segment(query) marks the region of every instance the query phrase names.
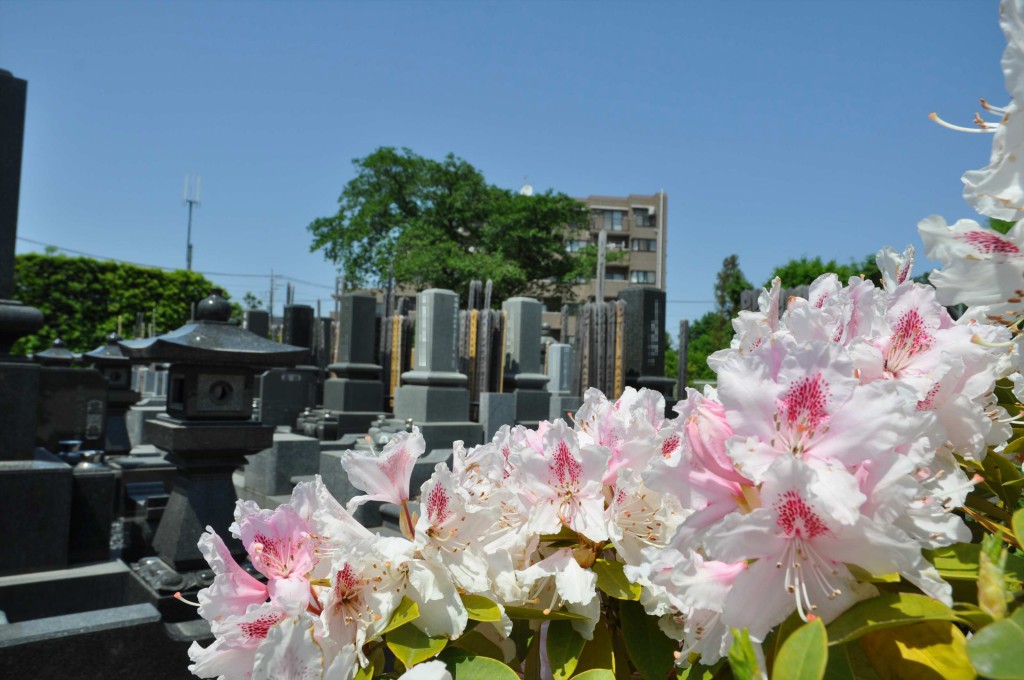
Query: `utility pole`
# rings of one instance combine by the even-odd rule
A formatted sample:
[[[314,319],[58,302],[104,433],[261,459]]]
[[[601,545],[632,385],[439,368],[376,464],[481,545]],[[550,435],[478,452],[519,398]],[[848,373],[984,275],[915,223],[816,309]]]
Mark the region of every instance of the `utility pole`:
[[[194,206],[198,206],[201,202],[201,177],[197,175],[193,184],[191,183],[189,175],[186,175],[184,184],[183,201],[188,207],[187,243],[186,262],[186,267],[187,271],[192,271],[192,254],[193,248],[191,236],[192,230],[192,215]]]

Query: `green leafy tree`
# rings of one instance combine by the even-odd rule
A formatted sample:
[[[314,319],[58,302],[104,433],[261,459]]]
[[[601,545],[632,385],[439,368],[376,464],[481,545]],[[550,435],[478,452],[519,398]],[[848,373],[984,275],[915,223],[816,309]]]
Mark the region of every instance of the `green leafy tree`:
[[[673,344],[673,339],[671,333],[665,331],[665,358],[664,369],[665,377],[675,379],[678,377],[679,357],[678,349]]]
[[[727,320],[731,320],[738,312],[740,308],[740,301],[742,292],[753,287],[740,269],[737,255],[733,254],[723,260],[722,268],[717,275],[714,291],[717,310],[719,314]]]
[[[716,351],[728,347],[733,335],[731,321],[737,314],[740,308],[740,300],[742,292],[753,288],[739,267],[738,255],[733,254],[723,260],[722,268],[717,275],[714,290],[716,308],[690,324],[687,357],[687,373],[689,381],[702,380],[715,380],[715,375],[707,363],[707,357]]]
[[[263,309],[264,305],[264,301],[260,298],[250,291],[247,291],[243,297],[243,304],[245,305],[245,309],[251,310],[258,309]]]
[[[597,256],[592,247],[580,253],[566,253],[564,239],[567,232],[586,223],[587,213],[583,204],[561,193],[550,192],[528,196],[487,184],[481,172],[465,161],[450,154],[440,161],[424,158],[407,149],[381,148],[364,158],[353,160],[357,175],[342,188],[337,214],[316,219],[307,227],[313,237],[311,251],[322,251],[324,257],[344,270],[348,280],[357,286],[383,284],[391,267],[397,282],[418,288],[443,287],[465,294],[472,279],[492,279],[495,301],[519,294],[537,297],[569,297],[576,278],[592,273]]]
[[[774,269],[764,284],[764,287],[769,287],[773,279],[778,275],[784,288],[791,288],[812,283],[819,276],[826,273],[836,273],[843,284],[853,276],[864,276],[879,285],[881,281],[881,274],[877,266],[874,254],[869,254],[859,261],[851,259],[849,264],[839,264],[835,259],[824,262],[818,255],[811,259],[804,255],[797,259],[792,259]]]
[[[162,333],[182,325],[190,318],[192,305],[215,291],[225,294],[201,274],[180,270],[171,272],[90,258],[29,253],[16,256],[15,265],[15,298],[42,311],[46,323],[37,334],[19,339],[13,348],[14,353],[24,354],[47,350],[55,337],[61,337],[74,351],[89,351],[101,345],[109,333],[117,330],[120,319],[124,338],[132,338],[137,313],[143,314],[147,323],[155,322],[157,332]]]

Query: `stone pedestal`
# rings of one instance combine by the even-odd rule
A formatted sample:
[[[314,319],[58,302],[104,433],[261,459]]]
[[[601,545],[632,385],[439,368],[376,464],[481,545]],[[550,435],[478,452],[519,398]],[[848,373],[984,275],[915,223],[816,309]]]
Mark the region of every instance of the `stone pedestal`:
[[[483,442],[489,441],[498,429],[504,425],[513,426],[516,422],[516,399],[513,394],[489,392],[480,394],[479,420],[482,427]]]
[[[549,418],[550,410],[551,394],[545,390],[535,389],[518,389],[513,392],[515,400],[516,422],[532,428],[536,427],[540,422]]]
[[[84,465],[73,469],[72,499],[70,511],[69,551],[68,562],[74,564],[105,561],[111,559],[111,528],[115,516],[116,494],[116,478],[114,470],[104,465]]]
[[[5,529],[5,549],[0,550],[0,575],[15,574],[65,568],[68,563],[69,526],[72,500],[72,467],[53,456],[42,455],[37,459],[6,461],[0,461],[0,513]]]
[[[29,458],[35,446],[37,423],[37,408],[38,404],[41,366],[27,362],[9,361],[0,359],[0,443],[0,460],[16,460]],[[4,305],[0,301],[0,315]]]
[[[245,470],[245,487],[265,496],[290,494],[293,486],[292,477],[314,475],[319,471],[320,459],[320,448],[318,440],[310,437],[284,432],[274,432],[273,443],[270,448],[248,456],[248,464]]]
[[[561,419],[571,426],[573,422],[569,415],[570,413],[575,414],[582,404],[582,397],[567,395],[552,395],[550,400],[548,420],[553,421],[557,419]]]
[[[233,555],[240,560],[245,554],[240,543],[231,537],[228,528],[232,521],[236,495],[232,479],[233,471],[246,462],[245,456],[272,447],[274,428],[249,422],[213,421],[189,421],[172,418],[165,415],[145,423],[146,436],[156,446],[168,452],[166,459],[178,468],[179,474],[153,541],[153,549],[167,564],[180,571],[203,568],[206,564],[196,544],[200,536],[209,525],[222,537]]]

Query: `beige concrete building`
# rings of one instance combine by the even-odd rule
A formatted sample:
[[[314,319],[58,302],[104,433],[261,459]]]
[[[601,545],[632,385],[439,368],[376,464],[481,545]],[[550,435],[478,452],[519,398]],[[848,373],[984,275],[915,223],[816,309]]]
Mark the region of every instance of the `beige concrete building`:
[[[667,196],[663,191],[652,195],[630,195],[626,197],[592,196],[580,200],[586,204],[591,214],[589,231],[572,234],[567,240],[567,249],[572,250],[591,243],[597,245],[601,229],[607,230],[607,250],[609,254],[605,275],[604,296],[606,300],[614,300],[622,289],[632,284],[650,285],[665,289],[667,205]],[[594,300],[597,292],[597,282],[595,278],[577,286],[576,292],[579,300]]]
[[[598,244],[600,232],[606,229],[608,260],[606,264],[603,295],[605,300],[615,300],[620,291],[631,285],[651,285],[665,290],[667,257],[667,195],[662,191],[651,195],[633,194],[625,197],[593,196],[577,199],[585,203],[590,212],[590,222],[587,230],[570,233],[566,239],[566,249],[572,251]],[[596,300],[598,286],[596,276],[587,280],[581,280],[574,290],[578,303]],[[558,335],[561,327],[560,301],[548,300],[544,319]]]

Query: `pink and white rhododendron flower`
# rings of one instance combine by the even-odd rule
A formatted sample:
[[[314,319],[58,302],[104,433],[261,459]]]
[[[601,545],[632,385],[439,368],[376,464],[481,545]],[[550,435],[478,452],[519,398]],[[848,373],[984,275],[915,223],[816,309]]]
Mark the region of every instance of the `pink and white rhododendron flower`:
[[[550,426],[543,438],[543,452],[524,446],[513,452],[513,457],[518,456],[522,476],[521,490],[530,514],[529,529],[537,534],[555,534],[564,525],[595,542],[607,540],[608,534],[604,512],[605,503],[604,486],[601,481],[609,458],[607,449],[596,445],[580,446],[576,433],[567,427],[564,421],[558,420]]]
[[[414,426],[411,432],[396,433],[379,454],[352,449],[342,453],[341,462],[353,486],[368,492],[364,495],[353,497],[348,504],[349,512],[368,501],[378,501],[404,506],[410,499],[409,485],[413,467],[418,459],[425,453],[425,442],[418,428]]]

